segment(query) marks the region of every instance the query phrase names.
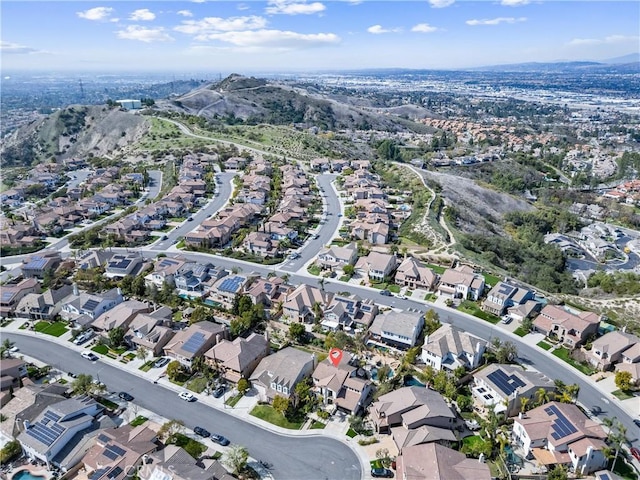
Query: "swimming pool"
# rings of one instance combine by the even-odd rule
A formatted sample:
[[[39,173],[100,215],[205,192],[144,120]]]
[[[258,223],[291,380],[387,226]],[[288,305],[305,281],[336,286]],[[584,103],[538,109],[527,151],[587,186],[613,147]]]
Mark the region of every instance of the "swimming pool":
[[[30,471],[26,470],[22,470],[13,475],[12,480],[42,480],[48,478],[45,476],[32,474]]]
[[[405,377],[404,384],[406,386],[411,386],[426,387],[426,385],[418,380],[417,378],[413,376],[408,376],[410,377]]]
[[[376,381],[378,380],[377,375],[378,369],[377,367],[373,367],[371,370],[371,379]],[[392,378],[394,374],[393,370],[391,369],[389,369],[389,371],[387,375],[387,378]]]

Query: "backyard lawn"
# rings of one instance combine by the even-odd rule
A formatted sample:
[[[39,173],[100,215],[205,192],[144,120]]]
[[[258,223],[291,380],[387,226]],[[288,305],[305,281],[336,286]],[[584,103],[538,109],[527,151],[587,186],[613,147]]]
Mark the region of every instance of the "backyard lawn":
[[[275,425],[283,428],[299,430],[304,422],[292,422],[287,419],[280,413],[274,409],[269,405],[257,405],[250,413],[254,416]]]
[[[50,323],[45,321],[41,321],[35,324],[35,328],[36,332],[42,333],[53,336],[58,337],[64,334],[69,330],[64,322],[58,322]]]

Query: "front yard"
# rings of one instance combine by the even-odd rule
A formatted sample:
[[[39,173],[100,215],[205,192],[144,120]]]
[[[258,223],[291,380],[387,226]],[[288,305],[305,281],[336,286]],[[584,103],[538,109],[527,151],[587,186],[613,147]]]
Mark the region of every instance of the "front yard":
[[[54,322],[52,323],[44,321],[41,321],[35,324],[35,331],[41,333],[57,337],[59,337],[66,333],[69,330],[65,322]]]
[[[496,316],[489,313],[483,311],[475,302],[469,300],[465,300],[459,305],[458,310],[459,310],[477,317],[493,324],[497,324],[500,320],[500,318]]]
[[[290,421],[277,411],[271,405],[257,405],[250,413],[254,416],[277,426],[288,429],[300,430],[304,422],[294,422]]]
[[[556,349],[552,353],[556,356],[575,368],[587,376],[591,375],[596,372],[594,369],[571,358],[571,353],[566,347],[561,347]]]

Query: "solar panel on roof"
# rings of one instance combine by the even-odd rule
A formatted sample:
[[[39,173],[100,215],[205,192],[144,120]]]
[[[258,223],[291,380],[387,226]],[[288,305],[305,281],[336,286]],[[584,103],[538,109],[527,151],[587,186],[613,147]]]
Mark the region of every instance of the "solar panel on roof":
[[[551,426],[553,431],[552,436],[554,439],[558,440],[572,434],[577,432],[576,428],[564,415],[554,404],[544,409],[546,414],[551,415],[555,415],[555,419]]]
[[[99,302],[94,299],[89,299],[85,304],[82,308],[90,311],[93,311],[99,304]]]
[[[15,292],[11,291],[5,291],[3,292],[2,293],[2,301],[5,303],[10,301],[13,296],[14,296]]]
[[[514,374],[512,375],[508,375],[502,370],[497,370],[489,374],[487,378],[495,384],[501,391],[507,395],[511,395],[517,388],[525,386],[525,383],[518,377]]]
[[[244,279],[245,278],[236,276],[236,277],[227,278],[220,284],[219,290],[227,292],[233,293],[237,292]]]
[[[103,434],[99,434],[101,435],[98,435],[98,440],[103,443],[107,444],[110,440],[111,439],[107,436]]]
[[[127,452],[119,446],[115,445],[111,445],[111,450],[113,451],[120,456],[122,456]]]
[[[35,257],[24,267],[22,268],[33,269],[41,269],[44,267],[46,263],[46,259],[39,257]]]
[[[52,421],[57,422],[61,417],[55,413],[51,411],[47,411],[44,415],[45,418],[50,418]]]
[[[498,293],[503,294],[501,295],[509,296],[515,289],[516,288],[508,284],[502,283],[499,288]]]
[[[110,467],[106,467],[97,470],[93,472],[91,476],[90,475],[89,480],[97,480],[101,477],[108,471]]]
[[[182,348],[185,351],[195,354],[202,346],[206,340],[204,334],[201,332],[196,332],[187,341]]]
[[[112,460],[116,460],[118,457],[119,456],[112,451],[113,450],[106,449],[103,451],[103,455],[108,458]]]
[[[112,471],[107,474],[108,478],[117,478],[123,471],[121,467],[116,466]]]

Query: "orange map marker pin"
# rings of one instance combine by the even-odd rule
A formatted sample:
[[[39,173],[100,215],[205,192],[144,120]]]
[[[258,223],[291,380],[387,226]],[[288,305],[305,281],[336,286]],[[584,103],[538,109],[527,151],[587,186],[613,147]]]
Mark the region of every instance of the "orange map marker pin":
[[[329,357],[333,365],[336,367],[338,366],[343,356],[343,351],[337,348],[331,348],[329,352]]]

